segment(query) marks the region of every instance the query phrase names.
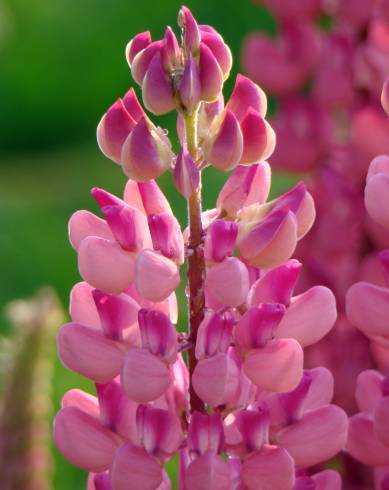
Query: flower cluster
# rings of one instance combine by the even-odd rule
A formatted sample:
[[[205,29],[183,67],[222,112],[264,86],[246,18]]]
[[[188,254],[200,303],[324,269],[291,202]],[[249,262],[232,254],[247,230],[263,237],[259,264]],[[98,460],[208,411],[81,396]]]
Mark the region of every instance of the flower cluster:
[[[335,375],[335,400],[351,413],[356,410],[354,395],[356,378],[361,370],[373,367],[367,340],[350,325],[344,312],[345,296],[349,287],[358,280],[365,279],[382,282],[376,250],[389,247],[388,237],[381,221],[367,216],[364,209],[363,184],[371,160],[379,154],[389,154],[389,121],[381,107],[388,109],[388,82],[382,87],[389,73],[389,22],[387,2],[383,0],[335,1],[310,0],[295,2],[291,0],[257,0],[274,14],[278,27],[278,36],[272,39],[260,33],[252,33],[246,38],[242,52],[242,62],[247,74],[278,98],[279,108],[272,122],[277,135],[277,146],[269,161],[274,168],[297,172],[309,172],[309,190],[315,199],[317,219],[312,231],[297,250],[297,255],[304,263],[303,282],[306,287],[313,284],[325,284],[335,293],[340,310],[339,319],[330,336],[307,353],[308,365],[325,364]],[[370,193],[378,192],[378,178],[369,185]],[[345,342],[351,347],[347,351],[347,363],[343,362]]]
[[[313,199],[302,182],[276,199],[267,202],[271,178],[270,166],[264,160],[274,149],[274,133],[265,119],[267,97],[252,80],[239,75],[229,102],[224,104],[221,91],[231,66],[230,52],[219,34],[208,26],[199,26],[185,6],[178,15],[183,38],[180,46],[169,27],[162,41],[152,42],[148,32],[136,36],[125,50],[135,81],[141,85],[144,106],[158,115],[176,108],[178,133],[183,149],[174,157],[166,132],[154,125],[144,113],[133,89],[107,110],[98,127],[98,143],[105,154],[123,167],[128,179],[122,199],[96,187],[91,191],[101,210],[102,218],[87,211],[77,211],[69,221],[70,242],[78,254],[78,267],[83,280],[72,288],[70,303],[71,322],[60,328],[57,341],[59,357],[65,366],[96,383],[96,397],[79,390],[66,392],[54,424],[54,440],[61,453],[72,463],[90,472],[89,490],[167,490],[172,486],[164,465],[178,454],[179,460],[179,486],[185,490],[259,489],[289,490],[303,488],[340,489],[340,477],[335,471],[310,469],[336,455],[346,444],[348,421],[344,410],[331,404],[334,378],[326,368],[304,369],[304,348],[316,343],[330,331],[337,317],[334,294],[325,286],[314,286],[297,295],[294,291],[302,264],[291,257],[300,239],[309,231],[315,218]],[[219,194],[215,209],[201,211],[201,171],[210,164],[222,170],[234,169]],[[169,168],[177,189],[188,200],[189,226],[183,232],[155,178]],[[176,290],[180,282],[180,267],[187,261],[189,317],[188,333],[177,331],[178,314]]]
[[[389,372],[389,330],[387,322],[389,311],[389,291],[388,287],[389,257],[389,250],[382,250],[379,255],[382,265],[382,282],[386,281],[386,285],[365,281],[361,281],[354,284],[349,290],[346,297],[346,309],[349,321],[369,339],[371,349],[376,365],[381,371],[371,369],[363,371],[358,377],[355,394],[359,412],[350,418],[350,427],[347,445],[347,450],[354,458],[360,462],[373,467],[374,481],[374,488],[378,490],[385,489],[389,483],[389,380],[387,376]],[[367,211],[371,217],[383,226],[389,232],[388,209],[384,207],[387,200],[385,192],[389,188],[388,175],[389,156],[381,156],[373,159],[369,168],[365,190],[365,203]]]

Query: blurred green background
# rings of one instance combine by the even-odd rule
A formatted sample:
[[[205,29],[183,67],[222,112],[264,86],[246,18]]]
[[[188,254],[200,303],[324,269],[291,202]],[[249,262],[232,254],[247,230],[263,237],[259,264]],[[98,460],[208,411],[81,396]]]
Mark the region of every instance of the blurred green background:
[[[114,100],[125,93],[133,83],[124,56],[124,48],[132,36],[141,31],[150,30],[154,39],[162,36],[166,25],[176,26],[176,18],[181,2],[174,0],[81,0],[0,0],[0,250],[2,277],[0,284],[0,305],[14,298],[31,296],[41,285],[53,285],[66,308],[70,287],[79,280],[75,255],[67,240],[67,220],[76,209],[89,209],[97,212],[97,208],[89,193],[90,188],[97,185],[120,195],[126,181],[120,168],[105,158],[98,150],[95,139],[95,130],[100,117]],[[272,19],[264,10],[246,0],[238,2],[231,0],[194,0],[186,2],[200,23],[211,24],[222,34],[232,50],[235,59],[234,70],[226,87],[226,94],[230,93],[235,75],[239,68],[239,48],[244,35],[253,30],[275,31]],[[55,472],[53,486],[55,490],[84,489],[85,474],[71,466],[53,450],[55,455]],[[68,372],[56,361],[53,402],[55,410],[65,390],[74,386],[92,388],[80,378]],[[206,207],[212,207],[225,176],[207,170],[204,181]],[[185,220],[184,200],[173,190],[170,175],[160,180],[183,224]],[[174,116],[159,119],[158,124],[167,128],[174,139]],[[6,335],[10,329],[3,318],[2,329]]]

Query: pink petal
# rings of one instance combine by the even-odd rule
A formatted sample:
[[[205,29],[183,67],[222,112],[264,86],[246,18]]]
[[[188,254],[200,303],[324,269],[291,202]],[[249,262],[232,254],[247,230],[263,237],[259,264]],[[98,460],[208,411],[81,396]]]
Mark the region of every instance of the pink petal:
[[[370,178],[378,174],[382,174],[389,175],[389,156],[387,155],[379,155],[372,160],[369,166],[368,172],[366,178],[367,183],[370,179]]]
[[[142,405],[138,407],[136,418],[136,422],[140,441],[147,452],[157,458],[162,462],[164,462],[171,458],[177,451],[182,442],[183,438],[179,420],[175,414],[163,409],[153,408]]]
[[[249,224],[247,232],[245,229],[245,224],[241,222],[237,245],[240,253],[250,264],[260,268],[269,268],[274,267],[289,259],[295,249],[297,242],[297,223],[294,214],[286,208],[273,212],[261,222],[254,226]]]
[[[181,102],[184,108],[190,113],[195,109],[200,101],[201,95],[201,85],[199,71],[196,64],[194,59],[190,53],[188,61],[186,61],[183,74],[179,84],[179,94]]]
[[[57,338],[57,342],[58,354],[63,364],[68,368],[94,381],[101,383],[106,383],[111,380],[119,374],[123,360],[123,353],[117,343],[104,337],[103,334],[85,326],[75,323],[64,324],[58,333]]]
[[[126,48],[126,56],[127,60],[130,65],[137,54],[148,46],[151,42],[151,35],[149,31],[145,31],[136,35],[128,44]]]
[[[87,236],[94,236],[103,238],[107,240],[114,240],[112,233],[105,221],[88,211],[81,210],[74,213],[70,218],[68,228],[70,243],[77,252],[81,243]]]
[[[377,439],[382,443],[389,448],[389,397],[387,396],[381,399],[378,404],[375,411],[374,416],[374,429]]]
[[[156,459],[146,453],[144,449],[133,446],[130,444],[123,444],[116,453],[111,469],[111,482],[113,490],[128,490],[130,485],[131,490],[156,490],[162,482],[162,466],[158,463]]]
[[[312,381],[304,402],[304,411],[313,410],[322,406],[330,404],[332,400],[334,392],[334,378],[330,371],[326,368],[320,366],[306,371],[310,374]]]
[[[240,161],[243,150],[243,137],[237,118],[231,110],[227,109],[215,136],[210,133],[211,140],[205,142],[204,149],[206,160],[210,162],[213,166],[222,171],[228,171],[237,165]]]
[[[226,306],[232,307],[236,307],[245,302],[249,287],[249,276],[246,266],[238,259],[234,257],[228,257],[221,262],[209,268],[207,272],[205,284],[211,295],[217,299],[221,303]]]
[[[235,396],[239,388],[240,375],[239,370],[234,360],[226,354],[220,353],[212,357],[200,360],[196,366],[192,376],[192,381],[193,387],[199,397],[206,403],[212,407],[216,407],[220,405],[228,404]]]
[[[250,107],[252,108],[263,117],[265,117],[267,110],[267,100],[264,91],[250,79],[238,73],[234,88],[227,107],[234,112],[239,121],[243,118]]]
[[[163,41],[161,40],[149,44],[143,49],[136,54],[131,63],[131,73],[133,78],[137,84],[141,86],[145,77],[147,71],[153,58],[160,52],[163,45]]]
[[[132,207],[137,209],[143,213],[146,214],[141,195],[139,187],[137,182],[129,179],[125,187],[124,194],[123,198],[126,203]]]
[[[217,60],[209,47],[205,43],[200,43],[200,56],[199,67],[201,86],[201,99],[208,102],[216,100],[222,91],[223,83],[223,74]]]
[[[329,405],[307,412],[301,420],[281,430],[277,436],[277,441],[279,445],[286,449],[293,458],[297,467],[302,468],[312,466],[325,461],[334,456],[345,446],[347,438],[348,421],[347,416],[343,410],[334,405]]]
[[[262,451],[251,456],[243,462],[241,470],[241,477],[244,484],[248,490],[270,489],[273,490],[291,490],[293,486],[295,478],[294,473],[294,463],[288,452],[283,449],[276,446],[265,446]]]
[[[70,304],[69,309],[71,318],[73,322],[89,326],[93,328],[100,329],[101,327],[101,323],[92,294],[94,288],[85,282],[79,282],[73,286],[70,295]]]
[[[329,470],[325,470],[317,473],[313,476],[313,481],[314,479],[316,485],[315,490],[341,490],[342,486],[342,480],[340,475],[337,471]]]
[[[79,408],[82,411],[96,418],[99,421],[100,411],[97,397],[78,389],[71,389],[65,393],[61,401],[61,408],[64,408],[70,406]]]
[[[143,103],[147,109],[157,115],[161,115],[169,112],[175,109],[176,105],[171,82],[164,71],[162,64],[160,53],[156,53],[150,63],[142,82],[142,91]]]
[[[252,285],[248,296],[247,305],[252,306],[262,303],[281,303],[288,307],[302,265],[299,261],[292,259],[284,264],[268,271]]]
[[[117,439],[113,433],[104,427],[93,417],[82,411],[76,407],[67,407],[60,410],[55,417],[53,435],[55,443],[60,451],[72,464],[88,471],[101,472],[109,468],[111,464],[118,443]]]
[[[125,357],[121,375],[121,382],[123,387],[130,399],[140,403],[146,403],[155,400],[164,394],[170,383],[170,372],[168,367],[156,356],[152,354],[147,350],[143,349],[130,349]]]
[[[174,182],[177,189],[187,200],[191,195],[197,188],[199,184],[199,172],[196,166],[188,152],[184,147],[177,157],[176,164],[175,163],[173,178],[174,176]]]
[[[389,289],[380,287],[366,282],[360,282],[353,285],[348,291],[346,297],[346,310],[349,321],[366,335],[370,337],[373,336],[387,336],[389,333],[388,317],[389,313]]]
[[[230,49],[219,34],[215,32],[207,32],[203,30],[203,26],[201,26],[201,43],[206,45],[210,49],[217,61],[222,71],[225,80],[228,77],[232,66],[232,55]]]
[[[381,102],[382,106],[387,114],[389,115],[389,78],[387,78],[384,83],[381,94]]]
[[[118,99],[108,110],[99,123],[97,130],[97,138],[100,149],[105,155],[116,163],[121,164],[121,150],[124,142],[135,126],[136,122],[129,113],[126,108],[122,99]]]
[[[334,295],[328,288],[321,286],[314,286],[305,292],[292,298],[289,306],[276,332],[276,338],[294,338],[304,347],[315,343],[327,334],[333,326],[337,317],[336,303]]]
[[[145,210],[147,215],[153,214],[157,214],[165,212],[168,213],[173,214],[172,210],[168,201],[164,194],[158,185],[154,180],[150,180],[146,182],[139,182],[138,185],[139,190],[143,204]]]
[[[122,148],[121,159],[124,173],[130,178],[139,182],[143,182],[157,177],[167,170],[171,166],[173,154],[167,141],[158,132],[146,118],[142,118],[125,141]]]
[[[293,339],[286,339],[282,340],[271,340],[262,349],[254,349],[249,353],[244,362],[244,372],[255,385],[261,389],[269,391],[281,392],[285,392],[293,390],[299,382],[303,373],[303,351],[298,342]]]
[[[136,346],[139,344],[139,333],[136,324],[138,317],[139,307],[138,303],[129,296],[123,293],[119,295],[109,295],[94,289],[93,294],[94,301],[101,320],[101,326],[106,337],[115,340],[122,341],[124,332],[134,325],[131,337]],[[126,340],[129,341],[129,333],[127,330]]]
[[[389,175],[378,174],[371,177],[368,181],[365,188],[365,203],[366,209],[372,219],[387,229],[389,226],[389,212],[387,206],[387,198],[389,190]]]
[[[159,302],[164,300],[179,286],[180,278],[178,268],[176,264],[171,260],[151,250],[144,250],[137,258],[136,265],[135,282],[137,291],[142,297],[151,301]]]
[[[217,219],[207,228],[204,245],[204,256],[207,261],[221,262],[228,256],[232,256],[234,249],[238,231],[238,226],[236,222]]]
[[[248,166],[241,165],[236,168],[225,183],[219,194],[217,201],[217,209],[223,209],[230,217],[234,218],[239,210],[243,207],[253,204],[261,204],[265,202],[268,196],[270,188],[271,175],[270,166],[265,162]]]
[[[188,447],[190,451],[198,456],[206,454],[209,451],[218,454],[220,454],[224,448],[224,438],[223,421],[219,413],[205,414],[195,411],[192,415],[188,433]]]
[[[230,475],[230,470],[228,466],[218,455],[208,452],[193,461],[188,467],[185,474],[185,488],[188,490],[230,490],[231,486]]]
[[[240,124],[243,136],[243,153],[240,162],[244,164],[255,163],[259,161],[268,159],[273,152],[275,147],[276,136],[273,130],[267,121],[258,113],[252,108],[249,109]]]
[[[349,429],[347,445],[346,449],[352,457],[367,465],[389,465],[389,447],[383,444],[378,440],[374,431],[374,423],[371,417],[366,414],[361,413],[351,417],[349,423]]]
[[[79,271],[84,280],[94,287],[108,293],[112,293],[117,294],[123,291],[130,285],[134,278],[135,266],[134,256],[130,253],[125,251],[115,242],[96,237],[87,237],[82,242],[79,249],[78,262]]]
[[[357,379],[355,397],[360,411],[369,413],[372,415],[383,396],[382,383],[384,379],[383,375],[377,371],[370,369],[360,373]]]

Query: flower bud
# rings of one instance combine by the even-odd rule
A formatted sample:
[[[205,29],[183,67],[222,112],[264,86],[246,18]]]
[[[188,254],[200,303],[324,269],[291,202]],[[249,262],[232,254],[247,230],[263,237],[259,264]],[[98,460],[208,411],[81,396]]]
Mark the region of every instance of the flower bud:
[[[182,434],[180,428],[179,422],[175,414],[164,410],[141,405],[137,411],[136,418],[136,422],[139,438],[146,451],[161,461],[162,463],[169,459],[178,449],[182,441]]]
[[[250,79],[238,73],[233,91],[227,106],[235,115],[240,122],[243,119],[250,107],[262,117],[265,117],[267,110],[267,101],[266,96],[262,89]]]
[[[136,122],[128,112],[125,107],[124,103],[122,99],[118,99],[108,110],[101,119],[97,129],[97,138],[100,149],[110,159],[119,164],[121,163],[121,156],[122,146],[130,133],[136,125]]]
[[[303,373],[303,351],[299,343],[293,339],[284,339],[280,340],[269,340],[266,345],[262,348],[255,349],[249,352],[244,362],[244,372],[259,389],[281,393],[293,390],[299,383]]]
[[[229,217],[234,218],[240,209],[251,204],[263,204],[266,200],[268,196],[270,188],[271,175],[270,166],[265,162],[248,166],[241,165],[236,168],[225,183],[219,194],[217,201],[217,208],[227,213]]]
[[[207,312],[199,327],[196,341],[195,354],[197,359],[201,359],[213,356],[220,352],[226,353],[230,345],[233,326],[235,321],[231,313],[227,312],[223,313],[213,313]]]
[[[154,250],[159,251],[166,257],[181,265],[184,261],[184,241],[180,226],[177,220],[173,215],[166,213],[161,213],[159,214],[152,214],[148,216],[148,223],[152,239]]]
[[[142,297],[151,301],[158,302],[165,300],[177,287],[180,281],[179,271],[177,265],[171,260],[151,250],[143,250],[138,256],[136,261],[135,282],[137,291]]]
[[[163,69],[160,51],[157,52],[151,61],[142,82],[142,91],[143,103],[147,109],[157,115],[165,114],[176,108],[176,101],[174,96],[172,84],[170,79]]]
[[[163,361],[145,349],[130,349],[125,356],[121,374],[121,383],[124,390],[130,399],[139,403],[147,403],[153,401],[162,396],[169,386],[170,382],[170,373],[169,369]]]
[[[174,363],[177,356],[177,334],[175,329],[168,317],[161,312],[156,310],[151,310],[141,309],[138,314],[138,319],[143,348],[149,350],[149,352],[169,363]]]
[[[273,130],[269,124],[260,114],[250,107],[240,123],[241,130],[243,135],[243,152],[240,163],[245,164],[255,163],[259,161],[268,159],[273,152],[275,147],[276,136]]]
[[[136,35],[126,46],[126,58],[130,66],[130,67],[136,55],[141,51],[151,44],[151,35],[149,31],[145,31]]]
[[[204,144],[204,151],[206,160],[220,170],[227,171],[236,166],[239,162],[241,158],[243,150],[243,136],[238,121],[233,113],[228,108],[215,134],[210,134]]]
[[[142,50],[138,52],[132,61],[131,66],[131,73],[133,78],[138,85],[142,86],[143,81],[151,62],[155,56],[155,55],[160,53],[163,46],[163,41],[157,41],[151,43]]]
[[[207,26],[199,26],[201,33],[201,44],[204,45],[204,44],[210,49],[222,71],[224,80],[226,80],[230,73],[232,65],[232,56],[231,51],[228,46],[224,41],[221,35],[214,30],[206,30]]]
[[[223,74],[217,60],[209,47],[205,44],[201,42],[200,49],[199,71],[201,84],[201,100],[209,102],[215,101],[219,96],[223,87]]]
[[[173,31],[169,25],[165,31],[165,35],[163,41],[163,45],[161,51],[161,57],[163,66],[165,71],[169,72],[174,70],[176,66],[180,63],[180,59],[181,55],[180,50],[177,39]]]
[[[123,146],[121,160],[125,174],[129,177],[137,181],[146,181],[159,176],[171,166],[173,154],[168,139],[144,118],[138,123],[125,142]]]
[[[237,223],[230,221],[226,221],[218,219],[213,222],[207,229],[204,247],[204,254],[207,261],[218,262],[222,262],[226,257],[234,255],[233,253],[238,232],[238,227]]]
[[[234,337],[236,346],[241,349],[248,350],[264,347],[274,336],[275,331],[282,319],[285,313],[285,308],[283,304],[269,303],[263,303],[258,306],[251,307],[243,315],[236,326],[234,333]]]
[[[187,113],[191,114],[196,109],[200,101],[201,97],[201,86],[199,72],[193,57],[190,55],[185,65],[183,74],[178,88],[181,104]]]
[[[249,288],[249,276],[247,268],[244,263],[235,257],[229,257],[213,266],[208,269],[205,281],[205,285],[209,294],[223,305],[230,307],[237,307],[245,302]]]
[[[195,55],[199,48],[200,44],[200,33],[198,25],[190,10],[184,6],[180,10],[178,16],[178,25],[182,28],[183,32],[183,44],[185,49],[188,54],[191,53]]]
[[[240,383],[240,375],[238,366],[230,356],[221,352],[212,357],[203,359],[198,362],[192,376],[192,381],[193,387],[198,396],[206,403],[212,407],[227,404],[234,399],[239,389]]]
[[[175,185],[178,191],[187,199],[189,198],[199,185],[199,172],[188,151],[183,147],[177,158],[174,170],[173,176]]]
[[[258,305],[262,303],[281,303],[288,306],[296,284],[302,264],[298,261],[294,259],[290,259],[286,263],[268,271],[251,286],[247,301],[249,306]]]
[[[209,415],[200,413],[195,411],[192,415],[188,433],[188,445],[189,451],[197,456],[200,456],[211,452],[215,454],[220,454],[224,448],[224,434],[223,423],[220,414],[214,413]]]

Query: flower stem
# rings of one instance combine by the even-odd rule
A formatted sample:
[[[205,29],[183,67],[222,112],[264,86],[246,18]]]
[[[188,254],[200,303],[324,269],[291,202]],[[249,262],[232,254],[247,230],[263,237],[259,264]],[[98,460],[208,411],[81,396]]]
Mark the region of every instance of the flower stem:
[[[193,346],[188,352],[188,356],[190,380],[190,404],[191,412],[196,410],[201,412],[205,411],[204,404],[195,392],[191,380],[193,372],[197,363],[195,355],[195,347],[198,328],[204,316],[205,300],[204,292],[205,264],[203,250],[203,232],[201,218],[201,173],[199,187],[193,192],[188,201],[189,231],[190,229],[189,242],[188,270],[189,308],[189,335],[188,340],[192,342]],[[186,140],[188,151],[195,162],[197,158],[197,110],[192,113],[184,117],[186,134]]]

